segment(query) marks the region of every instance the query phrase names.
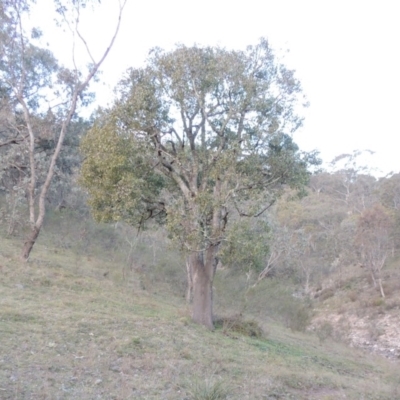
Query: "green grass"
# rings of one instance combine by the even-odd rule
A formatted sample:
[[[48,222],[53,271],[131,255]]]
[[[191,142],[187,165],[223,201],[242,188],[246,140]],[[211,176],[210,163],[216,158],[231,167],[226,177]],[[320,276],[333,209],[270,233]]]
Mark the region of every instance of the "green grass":
[[[0,238],[0,399],[190,399],[195,400],[218,399],[319,399],[391,399],[400,398],[398,382],[398,365],[327,340],[322,343],[309,334],[294,332],[274,323],[261,322],[267,333],[264,337],[253,337],[221,328],[211,332],[191,322],[189,310],[182,297],[182,290],[160,284],[149,275],[130,270],[121,275],[124,266],[100,253],[91,255],[77,254],[71,249],[61,249],[50,246],[43,241],[35,246],[31,261],[25,264],[18,261],[19,241]],[[147,279],[145,289],[138,283]]]

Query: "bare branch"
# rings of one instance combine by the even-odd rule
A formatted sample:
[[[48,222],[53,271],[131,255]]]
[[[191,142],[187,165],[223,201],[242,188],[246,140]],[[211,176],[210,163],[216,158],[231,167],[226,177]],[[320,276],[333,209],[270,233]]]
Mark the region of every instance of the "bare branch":
[[[14,138],[2,143],[0,143],[0,147],[6,146],[12,144],[19,144],[25,141],[29,136],[29,134],[21,138]]]

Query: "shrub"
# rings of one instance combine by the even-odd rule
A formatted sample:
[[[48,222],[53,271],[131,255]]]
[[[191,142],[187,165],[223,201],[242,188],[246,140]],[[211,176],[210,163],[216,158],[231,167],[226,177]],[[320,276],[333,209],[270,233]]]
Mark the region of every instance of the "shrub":
[[[334,331],[333,327],[331,323],[327,321],[325,321],[317,328],[316,333],[320,341],[320,342],[324,342],[327,339],[332,337],[333,335],[333,331]]]
[[[378,297],[374,298],[369,301],[369,305],[372,307],[379,307],[385,304],[385,302],[383,298],[381,297]]]
[[[358,298],[358,294],[357,291],[354,290],[350,292],[349,291],[348,296],[351,302],[355,302]]]
[[[294,331],[304,332],[306,330],[310,323],[312,315],[312,311],[311,308],[301,303],[297,303],[293,302],[294,303],[289,303],[285,304],[282,310],[283,312],[283,316],[286,327]]]
[[[321,300],[319,301],[324,301],[331,297],[333,297],[335,293],[335,289],[333,288],[327,288],[323,290],[322,290],[318,297]]]
[[[214,319],[214,324],[217,329],[220,328],[226,334],[233,332],[237,333],[241,335],[251,337],[260,338],[266,336],[263,330],[255,320],[245,320],[241,314],[237,314],[231,317],[218,317]]]

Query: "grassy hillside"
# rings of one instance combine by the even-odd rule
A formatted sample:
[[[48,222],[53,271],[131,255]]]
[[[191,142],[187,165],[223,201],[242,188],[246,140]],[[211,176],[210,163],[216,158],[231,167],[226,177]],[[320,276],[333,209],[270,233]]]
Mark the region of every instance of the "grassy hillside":
[[[308,334],[295,333],[271,322],[263,324],[264,337],[249,336],[236,332],[228,319],[213,333],[191,323],[180,286],[174,294],[172,286],[159,284],[139,268],[127,268],[115,257],[105,257],[103,253],[86,255],[74,249],[51,245],[51,234],[35,247],[29,264],[21,264],[15,256],[19,252],[20,241],[0,238],[0,399],[326,399],[400,399],[398,364],[326,340],[322,342]],[[153,253],[154,260],[163,263],[167,262]]]

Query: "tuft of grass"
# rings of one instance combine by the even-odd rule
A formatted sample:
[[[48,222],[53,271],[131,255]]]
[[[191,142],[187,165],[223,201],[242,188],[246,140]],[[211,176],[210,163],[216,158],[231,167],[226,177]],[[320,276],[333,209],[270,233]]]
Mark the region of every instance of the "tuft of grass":
[[[220,380],[216,380],[213,378],[202,380],[195,379],[187,384],[187,391],[189,395],[191,400],[223,400],[228,398],[228,392],[226,383]]]

